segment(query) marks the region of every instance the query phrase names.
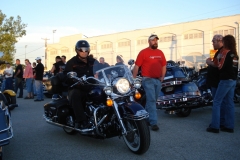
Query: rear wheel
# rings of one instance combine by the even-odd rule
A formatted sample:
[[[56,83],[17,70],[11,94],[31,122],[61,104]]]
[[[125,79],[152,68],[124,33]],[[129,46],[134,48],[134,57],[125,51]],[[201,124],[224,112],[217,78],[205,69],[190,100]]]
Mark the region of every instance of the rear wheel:
[[[127,133],[126,135],[123,135],[124,140],[127,146],[133,153],[137,154],[141,154],[145,153],[148,149],[150,145],[150,133],[149,128],[145,119],[139,121],[129,120],[125,120],[124,123]]]
[[[191,109],[189,108],[181,108],[183,109],[179,109],[176,111],[176,115],[180,117],[186,117],[190,115],[191,111]]]

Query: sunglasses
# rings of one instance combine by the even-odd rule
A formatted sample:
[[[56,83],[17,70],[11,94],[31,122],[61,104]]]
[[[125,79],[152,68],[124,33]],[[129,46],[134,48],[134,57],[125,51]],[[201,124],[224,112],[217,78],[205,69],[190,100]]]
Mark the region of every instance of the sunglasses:
[[[87,47],[83,47],[82,48],[78,48],[76,49],[80,52],[89,52],[91,50]]]

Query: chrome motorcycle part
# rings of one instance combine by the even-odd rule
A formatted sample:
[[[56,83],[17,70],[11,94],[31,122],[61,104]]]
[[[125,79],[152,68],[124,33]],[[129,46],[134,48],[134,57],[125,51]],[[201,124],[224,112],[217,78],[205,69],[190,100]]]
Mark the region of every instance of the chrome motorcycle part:
[[[141,80],[137,78],[133,81],[135,82],[133,83],[135,88],[138,89],[141,87]]]
[[[105,88],[103,89],[106,94],[106,95],[110,96],[112,92],[112,87],[108,86],[107,87],[103,87]]]
[[[115,84],[116,87],[118,92],[122,94],[125,94],[129,92],[130,90],[130,84],[128,80],[124,78],[120,78],[120,80],[119,78]]]
[[[77,73],[75,72],[68,72],[67,74],[68,78],[75,78],[77,75]]]

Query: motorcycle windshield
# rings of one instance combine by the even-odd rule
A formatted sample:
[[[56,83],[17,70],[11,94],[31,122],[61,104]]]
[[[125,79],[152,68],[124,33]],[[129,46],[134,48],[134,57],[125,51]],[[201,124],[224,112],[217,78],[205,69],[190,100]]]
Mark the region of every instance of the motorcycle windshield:
[[[133,77],[132,74],[130,70],[127,66],[123,65],[115,65],[117,66],[112,66],[101,69],[96,71],[95,74],[95,78],[96,78],[103,83],[104,83],[108,86],[111,86],[113,81],[119,78],[124,78],[128,80],[132,85],[133,81]]]

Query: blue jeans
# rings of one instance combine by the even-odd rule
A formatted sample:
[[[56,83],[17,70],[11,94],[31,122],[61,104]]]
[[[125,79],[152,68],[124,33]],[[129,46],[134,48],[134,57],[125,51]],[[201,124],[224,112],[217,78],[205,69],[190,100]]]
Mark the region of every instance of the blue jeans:
[[[34,96],[35,95],[37,95],[35,83],[35,79],[33,79],[33,83],[32,88]]]
[[[6,79],[3,79],[1,89],[2,93],[5,89]]]
[[[10,78],[6,78],[5,85],[5,89],[3,90],[9,90],[7,89],[12,90],[13,90],[13,79],[11,76]]]
[[[234,95],[234,91],[236,84],[236,80],[220,80],[216,93],[214,98],[212,112],[212,117],[211,128],[218,129],[219,129],[220,125],[220,109],[224,117],[224,122],[222,122],[225,128],[234,129],[234,100],[233,102]],[[224,110],[221,110],[222,107],[224,107]]]
[[[19,87],[20,90],[19,97],[22,97],[23,95],[23,85],[22,80],[24,79],[16,77],[15,80],[15,91],[16,95]]]
[[[43,96],[43,85],[42,81],[38,80],[35,80],[35,84],[37,95],[37,99],[39,100],[43,100],[44,99]]]
[[[222,125],[223,127],[225,120],[225,111],[224,111],[227,104],[226,105],[226,100],[224,99],[222,104],[220,108],[220,125]],[[217,88],[213,87],[211,87],[211,90],[213,101],[216,94]]]
[[[143,77],[142,82],[143,87],[145,91],[146,99],[146,104],[145,108],[146,110],[149,114],[149,121],[150,125],[156,125],[157,123],[157,114],[156,103],[161,87],[161,83],[159,79],[158,79]]]
[[[26,78],[26,88],[28,93],[32,93],[33,92],[32,87],[33,82],[33,78]]]

